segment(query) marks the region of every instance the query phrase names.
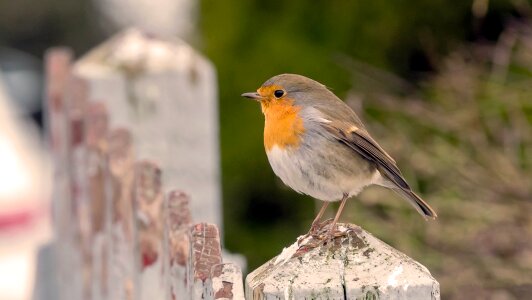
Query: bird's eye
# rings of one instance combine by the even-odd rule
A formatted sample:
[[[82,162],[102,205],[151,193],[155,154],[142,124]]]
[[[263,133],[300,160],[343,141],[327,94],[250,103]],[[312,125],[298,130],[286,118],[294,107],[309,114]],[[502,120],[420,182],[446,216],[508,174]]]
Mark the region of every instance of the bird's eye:
[[[281,98],[284,94],[285,92],[282,90],[275,90],[274,92],[274,96],[277,98]]]

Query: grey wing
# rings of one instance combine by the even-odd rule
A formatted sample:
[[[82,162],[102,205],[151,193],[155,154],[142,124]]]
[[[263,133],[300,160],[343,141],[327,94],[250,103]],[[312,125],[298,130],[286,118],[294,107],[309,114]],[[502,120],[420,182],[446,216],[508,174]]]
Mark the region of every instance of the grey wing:
[[[375,165],[382,176],[393,184],[391,187],[394,191],[410,202],[417,211],[424,217],[436,218],[437,214],[428,204],[412,191],[410,187],[403,177],[395,162],[371,137],[365,130],[357,127],[348,123],[331,122],[323,125],[339,142],[354,150],[357,153]]]
[[[322,95],[323,98],[318,97],[314,98],[315,103],[312,103],[314,107],[324,115],[325,119],[329,120],[330,122],[322,124],[336,139],[355,151],[369,161],[374,163],[383,176],[401,188],[410,189],[403,177],[395,162],[378,144],[369,134],[366,130],[363,124],[356,114],[349,106],[334,95],[334,94],[327,90],[328,95]],[[320,100],[326,97],[330,101],[326,101]]]
[[[359,118],[351,108],[331,93],[332,97],[325,98],[333,101],[316,101],[313,106],[320,111],[327,122],[322,122],[321,125],[331,134],[334,139],[350,148],[370,162],[374,164],[381,175],[393,185],[391,188],[412,204],[420,214],[425,217],[436,218],[437,214],[428,204],[413,192],[401,173],[395,162],[378,144],[369,134]]]
[[[324,125],[328,128],[327,129],[337,140],[353,150],[369,161],[375,164],[377,168],[384,177],[402,189],[411,189],[403,177],[395,162],[373,139],[367,132],[365,129],[357,127],[357,126],[332,122],[332,123]]]

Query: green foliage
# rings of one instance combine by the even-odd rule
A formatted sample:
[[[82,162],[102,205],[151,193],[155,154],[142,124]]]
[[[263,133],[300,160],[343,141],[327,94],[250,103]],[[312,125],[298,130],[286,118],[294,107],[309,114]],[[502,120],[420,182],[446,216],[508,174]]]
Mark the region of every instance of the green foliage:
[[[280,73],[300,73],[327,84],[340,97],[346,98],[364,119],[373,135],[396,159],[411,183],[440,213],[439,221],[430,223],[423,222],[414,210],[391,193],[377,188],[371,188],[349,204],[343,220],[356,223],[427,265],[441,282],[445,298],[465,299],[458,291],[466,287],[482,295],[496,290],[518,296],[517,287],[527,282],[515,278],[526,276],[520,263],[530,263],[530,244],[518,240],[518,236],[530,236],[529,200],[532,196],[526,180],[532,178],[530,127],[532,121],[530,52],[523,42],[509,46],[499,41],[498,48],[467,45],[477,35],[497,38],[504,21],[515,8],[509,1],[490,1],[486,17],[472,17],[470,1],[373,1],[207,1],[202,2],[201,23],[203,49],[218,67],[220,86],[220,108],[226,244],[229,249],[246,254],[251,270],[278,253],[298,235],[306,232],[314,215],[314,205],[309,197],[299,195],[284,186],[271,171],[262,144],[263,118],[256,103],[240,98],[241,93],[256,90],[267,78]],[[502,50],[511,58],[511,63],[499,65],[491,58]],[[524,32],[519,32],[520,41],[527,41]]]

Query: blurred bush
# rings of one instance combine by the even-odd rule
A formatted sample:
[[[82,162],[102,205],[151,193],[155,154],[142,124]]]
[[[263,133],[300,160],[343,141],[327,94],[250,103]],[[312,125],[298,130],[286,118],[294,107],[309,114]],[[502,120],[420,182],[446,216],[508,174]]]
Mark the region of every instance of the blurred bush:
[[[349,102],[354,106],[363,107],[364,117],[373,133],[394,156],[415,187],[435,208],[440,215],[436,222],[421,222],[412,210],[389,193],[373,189],[359,197],[365,205],[352,205],[348,219],[362,225],[384,240],[424,262],[440,282],[445,299],[494,299],[523,299],[532,294],[532,127],[532,25],[514,22],[503,32],[495,45],[469,45],[453,52],[441,63],[438,74],[422,82],[419,87],[409,91],[409,86],[400,79],[382,72],[368,78],[366,74],[376,74],[362,65],[350,62],[357,87],[363,82],[366,89],[355,88],[350,93]],[[387,76],[393,80],[382,81],[382,76]],[[394,197],[393,201],[382,201]]]

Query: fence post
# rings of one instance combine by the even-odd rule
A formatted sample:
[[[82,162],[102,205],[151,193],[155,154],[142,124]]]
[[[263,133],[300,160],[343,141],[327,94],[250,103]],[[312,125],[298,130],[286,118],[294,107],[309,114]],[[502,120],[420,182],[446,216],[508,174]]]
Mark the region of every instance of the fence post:
[[[219,173],[217,93],[215,70],[211,63],[183,41],[159,38],[132,28],[123,32],[97,47],[74,64],[74,72],[89,82],[89,99],[105,99],[111,118],[111,127],[127,127],[131,132],[137,157],[142,160],[146,159],[156,162],[162,169],[165,185],[169,187],[186,187],[187,193],[195,200],[191,204],[191,212],[194,219],[217,224],[221,229],[221,199]]]
[[[86,154],[86,167],[81,172],[86,174],[87,186],[86,202],[89,226],[87,235],[83,242],[86,246],[87,253],[84,262],[90,270],[89,279],[91,298],[95,300],[105,299],[108,291],[107,286],[108,267],[109,237],[107,233],[109,221],[109,209],[107,209],[108,197],[107,185],[108,171],[108,147],[107,143],[108,123],[108,115],[104,104],[100,102],[88,102],[85,112],[84,121],[86,129],[85,136]]]
[[[47,91],[49,132],[52,142],[55,166],[54,207],[60,280],[57,298],[62,299],[233,299],[243,300],[241,272],[237,266],[222,262],[220,240],[221,213],[217,131],[216,79],[213,66],[182,41],[176,40],[162,40],[137,30],[128,30],[89,53],[71,68],[71,53],[64,49],[51,50],[47,55]],[[181,192],[173,191],[164,199],[165,189],[174,186],[184,187],[192,196],[192,202]],[[192,217],[209,222],[190,226]]]
[[[186,266],[189,259],[189,230],[191,223],[191,217],[189,207],[189,196],[179,190],[173,190],[167,194],[164,206],[165,229],[164,250],[164,270],[166,297],[167,300],[176,299],[183,299],[188,292],[187,287]]]
[[[440,299],[439,284],[425,267],[402,253],[381,241],[359,227],[351,224],[339,224],[340,233],[333,241],[325,245],[312,237],[302,238],[289,247],[284,249],[281,254],[266,263],[248,275],[246,279],[246,299],[389,299],[436,300]],[[326,234],[326,229],[319,234]]]
[[[66,299],[63,295],[68,294],[71,299],[82,294],[75,292],[75,279],[68,268],[72,268],[73,255],[69,248],[73,245],[71,229],[75,219],[71,212],[69,164],[65,158],[69,154],[68,135],[69,128],[67,122],[66,89],[71,72],[72,52],[67,48],[53,48],[47,51],[45,59],[46,79],[46,124],[53,162],[53,174],[52,200],[54,220],[54,230],[58,237],[54,249],[54,258],[57,263],[57,280],[59,292],[53,294],[60,299]]]
[[[244,300],[244,291],[242,279],[243,278],[241,269],[238,265],[231,263],[221,263],[213,266],[211,270],[211,277],[208,281],[208,297],[205,299],[217,299]]]
[[[108,299],[126,300],[138,298],[139,277],[137,271],[140,264],[138,258],[136,238],[135,208],[134,203],[134,168],[135,158],[132,146],[131,134],[125,129],[112,129],[108,135],[109,171],[108,191],[110,192],[109,200],[106,207],[109,212],[110,226],[108,230],[110,245],[108,264],[108,281],[106,285],[108,292]]]
[[[188,280],[187,281],[192,300],[206,299],[208,292],[208,286],[207,281],[211,276],[212,267],[222,262],[219,232],[216,225],[207,223],[197,223],[190,230],[191,241],[190,239],[189,261],[187,266]]]
[[[66,298],[91,298],[92,274],[90,235],[90,208],[87,196],[88,185],[85,171],[87,166],[85,138],[86,132],[84,116],[87,102],[87,93],[85,81],[71,74],[68,79],[65,91],[65,102],[67,129],[67,155],[63,159],[67,160],[68,187],[69,191],[67,201],[71,217],[67,234],[67,255],[61,258],[63,266],[83,271],[66,280],[66,290],[71,291],[72,295],[65,294]]]
[[[164,295],[164,285],[162,273],[163,267],[162,259],[163,257],[163,230],[164,228],[162,207],[163,209],[162,173],[161,169],[156,163],[148,161],[142,161],[137,163],[136,168],[135,191],[136,203],[136,222],[138,230],[138,245],[140,253],[141,264],[140,273],[140,285],[141,299],[163,299]]]

